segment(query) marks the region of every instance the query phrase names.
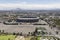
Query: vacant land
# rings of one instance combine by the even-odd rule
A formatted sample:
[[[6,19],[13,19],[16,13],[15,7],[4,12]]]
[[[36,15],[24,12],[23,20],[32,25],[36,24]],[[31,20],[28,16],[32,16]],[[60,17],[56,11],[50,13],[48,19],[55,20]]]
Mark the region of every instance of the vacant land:
[[[26,36],[28,37],[21,36],[17,36],[17,37],[14,35],[0,35],[0,40],[58,40],[58,38],[52,37],[46,36],[48,37],[42,36],[44,37],[38,36]],[[15,39],[15,37],[16,37],[16,38]],[[59,38],[59,40],[60,40],[60,39]]]
[[[14,40],[15,38],[15,36],[13,35],[0,35],[0,40]]]
[[[24,38],[26,39],[24,40],[31,40],[31,38],[35,37],[33,36],[29,36]]]

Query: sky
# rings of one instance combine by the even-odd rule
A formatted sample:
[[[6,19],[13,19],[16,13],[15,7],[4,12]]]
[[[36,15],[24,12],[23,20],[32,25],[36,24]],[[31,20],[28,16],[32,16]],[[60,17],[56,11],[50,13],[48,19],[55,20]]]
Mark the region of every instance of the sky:
[[[31,9],[32,10],[37,9],[35,10],[42,9],[55,9],[60,8],[60,0],[0,0],[0,8],[1,10],[6,9],[14,9],[18,8],[23,9],[29,9],[27,10]]]

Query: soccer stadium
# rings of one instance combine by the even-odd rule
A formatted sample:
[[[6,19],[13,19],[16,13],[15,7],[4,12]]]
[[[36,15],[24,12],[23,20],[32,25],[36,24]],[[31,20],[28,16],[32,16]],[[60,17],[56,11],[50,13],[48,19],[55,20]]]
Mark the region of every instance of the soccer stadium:
[[[19,19],[19,16],[16,20],[16,22],[38,22],[39,21],[39,17],[29,17],[25,16],[27,17],[20,17]]]

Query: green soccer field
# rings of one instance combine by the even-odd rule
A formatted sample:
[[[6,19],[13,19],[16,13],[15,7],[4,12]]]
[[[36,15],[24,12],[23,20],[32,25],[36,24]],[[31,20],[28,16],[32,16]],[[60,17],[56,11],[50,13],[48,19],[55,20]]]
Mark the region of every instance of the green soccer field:
[[[14,40],[15,38],[15,36],[13,35],[0,35],[0,40]]]

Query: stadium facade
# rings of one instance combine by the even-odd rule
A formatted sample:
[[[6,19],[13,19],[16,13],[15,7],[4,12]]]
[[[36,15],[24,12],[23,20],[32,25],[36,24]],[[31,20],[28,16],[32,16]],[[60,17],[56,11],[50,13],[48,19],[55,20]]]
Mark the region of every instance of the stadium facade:
[[[39,21],[39,17],[20,17],[19,19],[19,16],[16,20],[16,22],[38,22]]]

